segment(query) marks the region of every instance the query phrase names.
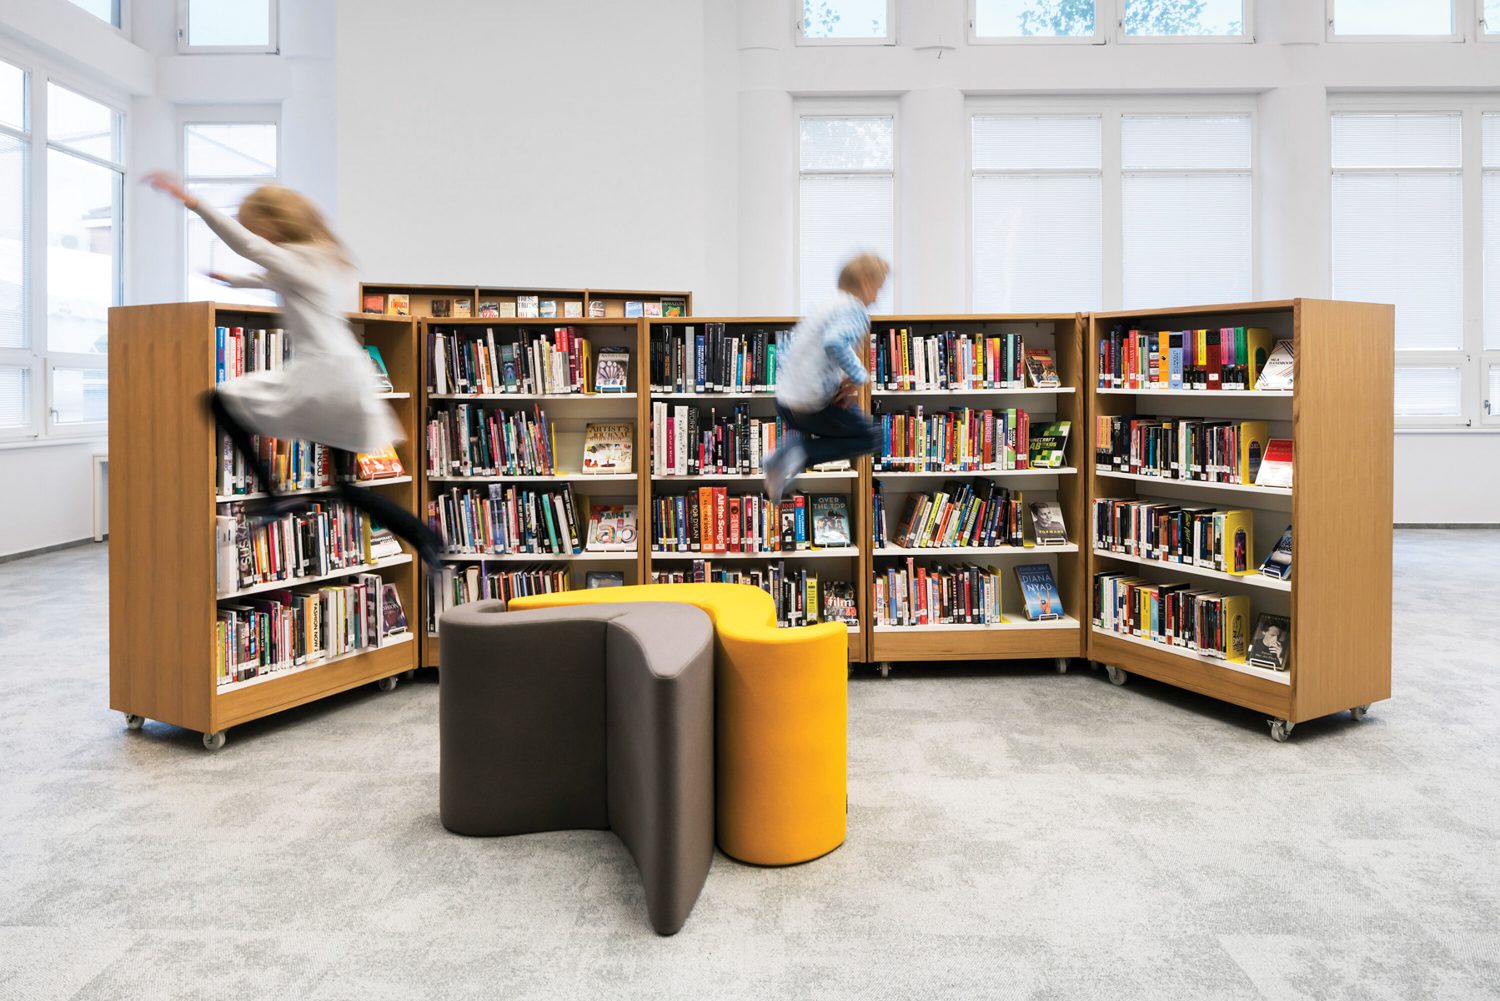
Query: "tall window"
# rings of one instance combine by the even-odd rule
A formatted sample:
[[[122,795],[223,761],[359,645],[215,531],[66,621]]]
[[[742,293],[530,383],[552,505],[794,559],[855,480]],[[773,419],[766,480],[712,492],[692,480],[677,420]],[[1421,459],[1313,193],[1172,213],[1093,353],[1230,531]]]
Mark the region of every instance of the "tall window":
[[[1330,29],[1332,37],[1389,36],[1451,36],[1455,34],[1455,17],[1454,0],[1329,0]]]
[[[1333,294],[1335,298],[1396,303],[1396,411],[1398,418],[1459,418],[1463,415],[1464,299],[1462,116],[1458,114],[1405,113],[1401,114],[1335,113],[1332,120],[1333,208]]]
[[[47,92],[47,341],[50,375],[50,422],[56,429],[101,423],[107,419],[107,391],[103,358],[107,348],[109,307],[121,302],[121,208],[124,170],[121,160],[122,115],[109,107],[49,81]]]
[[[1100,116],[975,115],[972,120],[972,301],[977,312],[1045,312],[1099,309],[1102,297],[1102,145]]]
[[[222,211],[232,214],[247,194],[260,185],[275,180],[278,171],[277,124],[262,122],[254,123],[189,123],[184,128],[184,175],[189,191]],[[210,272],[245,275],[259,269],[233,252],[206,227],[198,215],[184,211],[187,223],[185,292],[189,300],[206,299],[235,302],[273,302],[275,296],[263,290],[228,288],[206,277]]]
[[[799,40],[814,42],[858,42],[884,44],[892,42],[893,0],[797,0],[799,11]]]
[[[71,0],[72,3],[102,20],[116,27],[121,27],[120,0]]]
[[[178,40],[180,52],[202,51],[260,53],[277,51],[278,43],[277,26],[278,0],[178,0],[179,14]]]
[[[32,397],[36,377],[28,317],[28,302],[30,287],[30,251],[28,234],[29,164],[31,157],[26,73],[17,67],[0,62],[0,436],[13,436],[33,430],[35,419]]]
[[[1483,337],[1486,371],[1485,416],[1486,422],[1500,422],[1500,112],[1482,115],[1483,259],[1484,330]]]
[[[1125,309],[1245,300],[1253,298],[1253,265],[1251,123],[1249,115],[1124,115],[1121,121],[1121,170],[1122,296]]]
[[[892,116],[807,116],[800,119],[799,250],[799,283],[800,309],[809,309],[834,292],[839,271],[844,262],[860,252],[874,252],[892,261],[894,242],[894,124]],[[872,309],[875,313],[892,311],[894,275]]]

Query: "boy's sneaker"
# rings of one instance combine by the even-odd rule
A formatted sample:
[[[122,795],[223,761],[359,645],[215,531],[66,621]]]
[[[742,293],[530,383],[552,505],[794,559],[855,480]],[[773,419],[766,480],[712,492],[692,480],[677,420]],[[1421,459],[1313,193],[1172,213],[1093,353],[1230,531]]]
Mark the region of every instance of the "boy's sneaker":
[[[806,451],[800,443],[795,443],[774,451],[767,463],[766,480],[768,495],[773,505],[779,505],[785,493],[789,490],[803,470],[806,460]]]

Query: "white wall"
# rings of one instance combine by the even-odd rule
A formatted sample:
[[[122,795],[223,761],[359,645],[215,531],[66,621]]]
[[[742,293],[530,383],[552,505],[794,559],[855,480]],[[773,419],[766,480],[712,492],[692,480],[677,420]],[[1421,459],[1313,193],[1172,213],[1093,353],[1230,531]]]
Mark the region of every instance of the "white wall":
[[[339,208],[341,228],[369,280],[691,289],[699,312],[734,308],[735,206],[733,8],[724,0],[480,4],[463,0],[340,0],[337,79]]]

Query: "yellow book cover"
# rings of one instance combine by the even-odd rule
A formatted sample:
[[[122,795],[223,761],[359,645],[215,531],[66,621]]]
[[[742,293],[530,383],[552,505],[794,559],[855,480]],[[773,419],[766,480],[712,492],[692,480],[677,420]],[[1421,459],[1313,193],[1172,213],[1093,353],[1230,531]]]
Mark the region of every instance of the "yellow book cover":
[[[1248,574],[1254,570],[1252,562],[1254,550],[1253,530],[1254,520],[1252,512],[1244,510],[1216,512],[1215,517],[1219,546],[1218,561],[1223,572],[1236,575]]]
[[[1228,595],[1222,599],[1223,625],[1223,633],[1225,645],[1225,658],[1230,661],[1244,662],[1246,657],[1250,624],[1250,598],[1245,595]]]
[[[580,371],[581,391],[586,394],[595,392],[595,386],[588,380],[588,373],[593,372],[592,353],[591,341],[586,338],[580,338],[580,345],[581,349],[579,371]]]
[[[1200,329],[1190,333],[1196,337],[1197,347],[1195,357],[1196,365],[1201,372],[1206,373],[1207,369],[1207,364],[1206,360],[1208,351],[1207,329]],[[1199,386],[1206,389],[1206,381]]]
[[[904,328],[900,331],[901,354],[900,359],[900,388],[912,388],[913,368],[910,363],[911,357],[908,330]]]
[[[1266,448],[1269,437],[1268,423],[1261,421],[1244,421],[1239,427],[1238,484],[1253,484]]]
[[[805,624],[815,624],[819,622],[818,592],[818,585],[816,575],[809,574],[806,580],[805,613]]]
[[[1273,332],[1266,328],[1251,327],[1246,329],[1246,337],[1248,349],[1248,369],[1246,377],[1246,389],[1253,389],[1275,343]]]
[[[1171,354],[1170,341],[1170,333],[1162,330],[1158,335],[1158,361],[1157,372],[1153,374],[1154,380],[1158,386],[1165,388],[1170,386],[1170,358]]]

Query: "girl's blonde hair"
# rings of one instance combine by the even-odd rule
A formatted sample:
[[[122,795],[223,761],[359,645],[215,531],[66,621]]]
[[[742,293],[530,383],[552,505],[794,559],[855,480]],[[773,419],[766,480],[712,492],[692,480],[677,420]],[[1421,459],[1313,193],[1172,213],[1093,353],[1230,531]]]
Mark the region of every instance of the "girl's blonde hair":
[[[844,265],[838,278],[838,289],[854,294],[858,293],[868,287],[877,292],[884,284],[890,272],[890,264],[876,254],[866,253],[855,257]]]
[[[275,184],[260,187],[247,196],[240,205],[238,216],[241,224],[277,244],[317,243],[329,248],[344,264],[351,264],[347,249],[333,233],[319,209],[305,196],[291,189]]]

